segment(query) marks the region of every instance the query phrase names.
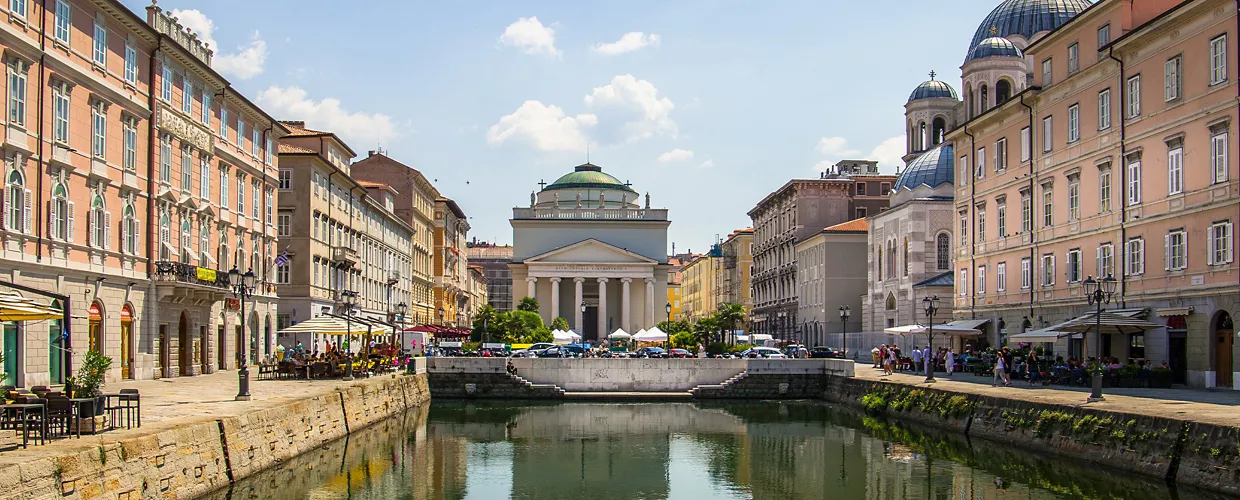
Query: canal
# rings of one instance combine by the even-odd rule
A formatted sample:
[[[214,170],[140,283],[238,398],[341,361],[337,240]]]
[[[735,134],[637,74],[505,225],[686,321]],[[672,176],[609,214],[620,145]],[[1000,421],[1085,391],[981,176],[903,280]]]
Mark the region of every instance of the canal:
[[[663,403],[651,404],[464,402],[449,401],[424,406],[292,459],[209,497],[219,499],[680,499],[899,499],[1084,498],[1107,499],[1226,498],[1096,466],[1028,453],[1000,443],[972,440],[869,416],[820,402]]]

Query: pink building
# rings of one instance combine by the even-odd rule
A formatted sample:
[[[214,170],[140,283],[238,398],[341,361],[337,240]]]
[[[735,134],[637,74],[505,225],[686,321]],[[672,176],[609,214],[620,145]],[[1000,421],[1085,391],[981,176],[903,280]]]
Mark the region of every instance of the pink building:
[[[1116,298],[1107,308],[1122,314],[1141,315],[1166,327],[1141,334],[1103,337],[1101,355],[1169,363],[1180,382],[1199,387],[1233,387],[1237,351],[1232,317],[1240,311],[1240,270],[1235,261],[1234,226],[1240,216],[1240,172],[1230,153],[1237,145],[1232,127],[1237,121],[1236,4],[1228,1],[1100,0],[1050,32],[1019,43],[1016,53],[1032,68],[1028,88],[1007,86],[1012,94],[989,93],[1006,74],[998,70],[970,83],[968,120],[945,134],[956,153],[955,206],[959,224],[955,262],[955,317],[993,320],[992,341],[1066,320],[1090,311],[1081,284],[1088,277],[1114,276],[1119,283]],[[1097,354],[1092,334],[1087,342],[1063,337],[1054,346],[1056,354],[1066,357]]]

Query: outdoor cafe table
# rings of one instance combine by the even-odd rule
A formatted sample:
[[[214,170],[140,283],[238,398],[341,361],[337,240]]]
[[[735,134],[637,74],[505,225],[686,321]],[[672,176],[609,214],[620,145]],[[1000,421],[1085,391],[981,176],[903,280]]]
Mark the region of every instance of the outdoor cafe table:
[[[78,439],[81,439],[81,405],[88,403],[94,404],[96,402],[96,398],[71,398],[68,400],[72,403],[74,421]],[[92,426],[91,434],[95,434],[98,432],[97,425],[92,417]]]
[[[0,405],[0,407],[6,414],[11,412],[19,416],[24,428],[26,415],[32,410],[37,410],[42,414],[41,423],[44,427],[42,433],[43,438],[46,442],[46,428],[47,424],[46,419],[47,415],[46,410],[46,405],[35,403],[15,403],[11,404]],[[22,432],[23,442],[23,448],[26,448],[28,443],[28,436],[26,432]]]

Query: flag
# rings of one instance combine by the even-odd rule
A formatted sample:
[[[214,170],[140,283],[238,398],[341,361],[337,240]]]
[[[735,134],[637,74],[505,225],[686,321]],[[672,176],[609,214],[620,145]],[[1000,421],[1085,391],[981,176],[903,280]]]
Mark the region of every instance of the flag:
[[[279,256],[277,256],[274,262],[277,267],[282,267],[286,265],[290,261],[290,257],[288,255],[288,250],[284,250]]]

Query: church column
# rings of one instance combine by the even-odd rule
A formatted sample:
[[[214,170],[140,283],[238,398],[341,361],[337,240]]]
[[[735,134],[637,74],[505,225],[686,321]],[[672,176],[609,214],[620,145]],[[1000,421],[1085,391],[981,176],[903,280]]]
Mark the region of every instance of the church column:
[[[559,285],[562,279],[558,277],[550,278],[551,286],[551,317],[552,321],[559,317],[560,301],[560,292]]]
[[[536,286],[538,279],[537,277],[527,277],[527,297],[536,298]]]
[[[607,300],[606,287],[608,280],[607,278],[598,278],[599,290],[598,323],[599,339],[605,339],[610,334],[607,330]]]
[[[575,319],[574,326],[579,334],[584,334],[583,313],[581,306],[583,302],[583,285],[585,278],[578,277],[574,279],[575,295],[574,293],[575,301],[573,305]]]
[[[631,278],[621,278],[622,288],[621,296],[622,310],[621,327],[627,330],[633,328],[630,321],[631,305]]]
[[[651,278],[645,278],[646,288],[646,322],[649,327],[657,326],[655,309],[654,292],[654,280]]]

